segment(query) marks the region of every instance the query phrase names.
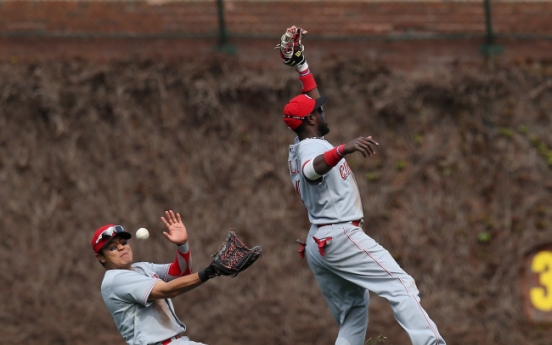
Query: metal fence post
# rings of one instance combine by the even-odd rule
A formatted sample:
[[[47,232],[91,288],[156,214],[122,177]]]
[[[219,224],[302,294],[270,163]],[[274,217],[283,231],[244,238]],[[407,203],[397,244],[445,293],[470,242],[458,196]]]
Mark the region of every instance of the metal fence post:
[[[222,52],[230,54],[235,54],[236,48],[228,44],[228,33],[226,28],[224,12],[224,7],[223,0],[217,0],[218,11],[219,23],[219,43],[215,50]]]
[[[504,53],[504,47],[499,45],[495,45],[495,35],[493,30],[492,21],[491,7],[490,0],[484,0],[485,13],[486,31],[486,35],[485,44],[480,47],[480,51],[483,55],[488,56],[492,60],[494,56]]]

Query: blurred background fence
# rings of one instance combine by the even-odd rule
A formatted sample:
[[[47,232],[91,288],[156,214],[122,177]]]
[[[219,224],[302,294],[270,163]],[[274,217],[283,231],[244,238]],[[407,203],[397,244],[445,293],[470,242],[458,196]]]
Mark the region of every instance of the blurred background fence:
[[[319,56],[359,55],[382,61],[389,65],[406,68],[418,68],[457,64],[477,64],[487,61],[486,57],[495,56],[499,61],[510,62],[552,58],[552,1],[498,1],[494,0],[462,1],[411,1],[353,0],[343,1],[195,0],[166,1],[162,0],[140,1],[77,1],[0,1],[0,59],[22,60],[53,59],[76,57],[88,59],[104,59],[136,57],[153,58],[157,56],[180,58],[198,56],[215,51],[231,54],[252,63],[261,63],[272,55],[272,49],[287,26],[296,25],[308,29],[308,54]]]

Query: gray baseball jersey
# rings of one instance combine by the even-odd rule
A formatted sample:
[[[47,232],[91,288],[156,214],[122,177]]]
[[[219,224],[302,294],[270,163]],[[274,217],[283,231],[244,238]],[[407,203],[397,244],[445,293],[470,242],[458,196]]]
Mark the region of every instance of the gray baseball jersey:
[[[182,333],[186,330],[186,326],[176,315],[171,299],[164,299],[148,302],[148,297],[158,280],[169,281],[177,277],[169,273],[175,271],[183,275],[188,274],[192,271],[183,257],[189,253],[187,245],[179,247],[177,258],[178,269],[176,263],[170,264],[156,264],[145,262],[134,263],[131,270],[107,270],[101,285],[101,291],[105,304],[110,312],[121,335],[129,345],[143,345],[154,344]]]
[[[295,189],[299,194],[307,209],[310,222],[314,224],[327,224],[358,220],[363,217],[362,203],[355,178],[344,158],[328,173],[316,181],[310,181],[303,176],[302,169],[306,163],[322,153],[333,148],[331,144],[322,138],[307,139],[300,141],[296,138],[294,144],[289,147],[289,156],[288,161],[291,179]]]

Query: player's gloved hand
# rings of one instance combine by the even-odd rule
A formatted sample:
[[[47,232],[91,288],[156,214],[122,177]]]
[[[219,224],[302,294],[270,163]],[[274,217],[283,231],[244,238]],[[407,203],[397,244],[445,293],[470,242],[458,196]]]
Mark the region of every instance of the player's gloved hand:
[[[308,32],[304,29],[293,26],[286,30],[286,31],[281,37],[281,41],[275,48],[280,50],[280,55],[284,64],[295,68],[299,72],[305,71],[308,67],[304,53],[304,46],[301,42],[302,37]]]
[[[203,270],[198,272],[199,277],[202,282],[206,282],[206,281],[219,275],[216,270],[212,265],[210,265]]]

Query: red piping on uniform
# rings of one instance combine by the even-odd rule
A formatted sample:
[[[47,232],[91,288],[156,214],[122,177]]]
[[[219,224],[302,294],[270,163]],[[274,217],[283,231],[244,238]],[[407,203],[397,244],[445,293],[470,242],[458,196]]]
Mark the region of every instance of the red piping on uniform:
[[[436,339],[436,345],[439,345],[439,338],[438,333],[433,327],[426,316],[420,304],[416,298],[410,292],[406,285],[401,278],[394,275],[386,268],[366,250],[363,248],[350,237],[345,228],[344,229],[344,233],[353,244],[360,250],[364,252],[375,262],[385,271],[392,277],[399,280],[405,289],[408,295],[412,296],[418,305],[422,312],[422,314],[426,320],[430,328],[434,334]]]

